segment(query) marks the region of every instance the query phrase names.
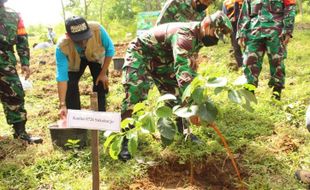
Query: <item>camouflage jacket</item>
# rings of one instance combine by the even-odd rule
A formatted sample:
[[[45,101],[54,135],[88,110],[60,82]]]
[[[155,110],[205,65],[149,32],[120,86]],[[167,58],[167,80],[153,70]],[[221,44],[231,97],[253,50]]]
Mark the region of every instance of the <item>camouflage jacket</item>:
[[[138,47],[139,52],[143,55],[144,62],[148,62],[150,64],[149,69],[150,67],[151,71],[156,69],[157,73],[173,73],[177,80],[178,84],[183,90],[191,81],[197,74],[196,72],[197,66],[195,61],[199,51],[203,47],[203,43],[199,40],[200,22],[190,22],[186,23],[170,23],[161,25],[156,27],[144,33],[136,39],[136,44]],[[137,65],[127,65],[131,67],[137,68],[140,66],[138,62]]]
[[[4,61],[9,61],[14,63],[12,64],[16,64],[16,59],[14,55],[13,46],[16,45],[16,49],[18,54],[20,58],[20,61],[22,65],[29,65],[29,50],[28,39],[26,31],[22,20],[18,13],[10,9],[0,6],[0,64]]]
[[[296,13],[296,9],[295,0],[245,0],[242,6],[242,8],[238,23],[238,29],[237,38],[254,39],[258,39],[267,37],[271,37],[274,35],[285,35],[287,34],[292,36],[294,26],[294,22]]]
[[[191,4],[192,0],[167,0],[167,1],[162,9],[160,14],[156,22],[156,25],[173,22],[178,22],[197,21],[202,21],[205,16],[206,15],[204,11],[200,13],[193,9],[192,5]]]

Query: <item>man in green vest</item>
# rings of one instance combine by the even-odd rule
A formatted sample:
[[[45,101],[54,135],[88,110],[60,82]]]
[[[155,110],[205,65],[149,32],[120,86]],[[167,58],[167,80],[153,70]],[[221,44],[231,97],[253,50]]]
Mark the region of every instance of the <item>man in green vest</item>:
[[[13,126],[15,132],[13,136],[29,143],[42,143],[42,139],[39,137],[30,137],[27,133],[25,129],[27,118],[27,113],[24,107],[24,96],[25,96],[22,85],[20,80],[16,69],[16,65],[17,61],[14,52],[14,46],[16,45],[17,54],[19,55],[21,64],[22,73],[25,73],[26,80],[30,75],[29,62],[30,57],[29,52],[28,37],[24,26],[22,18],[13,10],[6,8],[3,4],[8,0],[0,0],[0,98],[3,105],[4,112],[7,120],[7,123]]]
[[[105,97],[108,90],[108,80],[107,71],[113,56],[115,54],[113,42],[106,31],[103,26],[95,22],[88,22],[83,18],[78,16],[74,16],[67,19],[65,25],[67,33],[58,43],[56,49],[56,79],[58,83],[58,92],[60,104],[60,117],[62,118],[66,117],[67,109],[81,109],[78,83],[87,66],[89,67],[93,80],[93,91],[98,93],[98,111],[105,111],[106,97]]]

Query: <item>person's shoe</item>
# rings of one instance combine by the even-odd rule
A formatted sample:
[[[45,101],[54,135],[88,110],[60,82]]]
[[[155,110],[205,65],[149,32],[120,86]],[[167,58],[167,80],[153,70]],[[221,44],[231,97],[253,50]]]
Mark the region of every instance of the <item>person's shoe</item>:
[[[125,162],[131,159],[132,158],[129,152],[128,147],[128,139],[126,138],[125,137],[122,143],[121,151],[118,156],[118,159]]]
[[[306,184],[310,184],[310,171],[302,170],[297,170],[295,173],[295,177],[300,181]]]
[[[17,133],[19,134],[15,133],[13,135],[14,139],[20,139],[25,141],[29,143],[30,144],[39,144],[43,143],[43,139],[39,137],[34,137],[30,136],[24,131],[25,132]]]
[[[276,100],[280,101],[281,99],[281,94],[282,88],[278,87],[274,87],[273,89],[272,98],[274,98]]]
[[[13,135],[14,139],[20,139],[27,142],[27,143],[31,144],[36,143],[34,144],[39,144],[43,142],[43,139],[39,137],[32,137],[28,135],[25,129],[25,122],[21,122],[13,124],[13,129],[14,127],[15,133]]]
[[[202,141],[199,139],[201,138],[199,138],[195,135],[192,133],[188,134],[184,134],[184,136],[185,140],[189,140],[194,143],[197,144],[202,144]]]

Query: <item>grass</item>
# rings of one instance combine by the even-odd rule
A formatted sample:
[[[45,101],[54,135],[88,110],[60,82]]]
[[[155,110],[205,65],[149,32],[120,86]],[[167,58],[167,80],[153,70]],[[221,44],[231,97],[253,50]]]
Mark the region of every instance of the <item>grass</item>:
[[[296,169],[310,169],[310,136],[305,127],[304,118],[306,108],[310,101],[310,82],[309,78],[310,70],[310,47],[308,43],[310,36],[310,30],[295,30],[293,39],[289,45],[288,50],[286,85],[281,102],[275,102],[270,99],[271,91],[267,86],[269,75],[267,59],[264,64],[257,93],[258,104],[254,105],[255,111],[250,113],[228,101],[224,94],[214,98],[219,108],[220,112],[217,124],[226,138],[238,161],[239,166],[243,171],[247,189],[307,189],[305,185],[298,182],[293,176]],[[21,142],[13,140],[11,136],[11,127],[6,124],[2,108],[0,112],[0,119],[1,127],[0,136],[9,136],[0,140],[0,190],[34,190],[39,189],[70,190],[90,190],[92,185],[91,170],[91,153],[89,149],[65,151],[53,148],[47,126],[58,119],[57,113],[58,102],[55,78],[55,64],[51,49],[46,52],[32,52],[32,75],[33,89],[26,92],[26,108],[28,112],[28,131],[43,136],[45,144],[41,145],[24,146]],[[147,171],[150,165],[146,163],[154,162],[165,163],[168,159],[175,158],[180,165],[188,162],[191,155],[197,162],[212,156],[220,158],[227,156],[219,138],[211,128],[193,128],[194,133],[198,135],[206,146],[196,146],[192,147],[195,151],[191,152],[187,144],[178,142],[164,149],[153,138],[146,135],[140,136],[140,144],[137,159],[125,163],[109,158],[101,149],[100,158],[100,169],[101,189],[128,189],[130,184],[135,180],[149,177]],[[233,71],[229,66],[231,59],[228,55],[229,44],[220,44],[216,47],[204,48],[201,54],[206,55],[209,60],[201,65],[201,71],[214,76],[225,76],[232,82],[241,75],[241,71]],[[108,100],[108,111],[120,111],[120,105],[124,94],[119,78],[113,78],[111,84]],[[90,75],[88,71],[80,83],[82,93],[81,98],[83,108],[89,108]],[[47,65],[39,65],[38,62],[43,59],[47,61]],[[100,135],[100,144],[104,143],[104,137]],[[155,89],[153,94],[159,93]],[[150,99],[156,99],[156,95]]]

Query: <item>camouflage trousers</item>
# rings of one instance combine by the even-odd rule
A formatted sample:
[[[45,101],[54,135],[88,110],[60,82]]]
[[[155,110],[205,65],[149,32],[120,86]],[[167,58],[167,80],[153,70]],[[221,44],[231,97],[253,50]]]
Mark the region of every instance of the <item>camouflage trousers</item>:
[[[131,116],[131,114],[133,107],[136,103],[141,102],[147,99],[149,89],[155,84],[162,95],[167,93],[174,94],[177,98],[180,94],[180,90],[177,83],[173,68],[173,62],[167,63],[162,63],[156,62],[157,67],[153,67],[154,63],[152,61],[151,57],[145,55],[140,51],[132,51],[129,49],[126,56],[125,63],[122,74],[122,83],[125,90],[126,95],[122,102],[122,119],[124,119]]]
[[[258,86],[258,78],[262,69],[263,59],[266,52],[268,57],[270,69],[270,79],[268,83],[269,87],[275,87],[284,88],[285,80],[285,72],[284,57],[286,53],[285,49],[279,37],[275,36],[271,38],[251,39],[246,42],[246,46],[245,50],[243,54],[243,61],[244,73],[247,79],[248,83],[253,85]]]
[[[12,124],[27,120],[26,117],[27,113],[24,107],[24,97],[25,95],[19,78],[16,70],[15,65],[5,60],[3,60],[0,56],[0,98],[3,105],[4,112],[6,116],[6,119],[8,124]]]

